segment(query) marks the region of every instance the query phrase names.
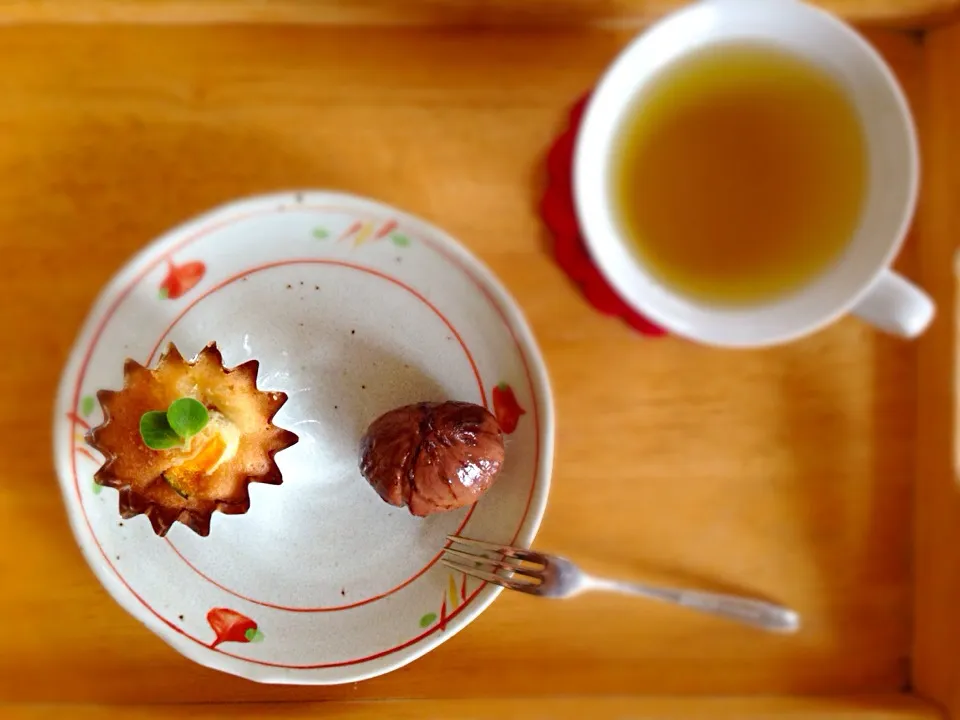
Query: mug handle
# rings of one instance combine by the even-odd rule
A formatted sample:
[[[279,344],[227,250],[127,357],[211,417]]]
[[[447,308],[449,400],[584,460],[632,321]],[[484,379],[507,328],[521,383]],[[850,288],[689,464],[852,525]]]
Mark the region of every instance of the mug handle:
[[[921,289],[900,275],[890,270],[884,270],[866,294],[852,309],[853,313],[870,324],[884,331],[907,338],[917,337],[928,327],[935,313],[935,307],[930,297]]]

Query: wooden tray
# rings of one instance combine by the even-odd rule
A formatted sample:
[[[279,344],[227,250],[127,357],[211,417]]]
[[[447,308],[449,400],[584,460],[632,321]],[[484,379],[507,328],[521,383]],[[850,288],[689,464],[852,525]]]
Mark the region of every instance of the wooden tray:
[[[919,217],[900,266],[935,296],[941,314],[919,343],[900,343],[849,320],[800,343],[760,353],[717,352],[670,339],[646,341],[588,307],[552,262],[535,208],[541,191],[543,154],[571,102],[588,87],[634,31],[592,28],[598,22],[634,25],[675,2],[560,2],[585,14],[581,24],[559,20],[552,3],[446,2],[368,2],[365,18],[346,10],[340,25],[335,3],[277,2],[278,17],[301,25],[265,25],[262,1],[0,1],[0,248],[7,268],[0,296],[7,333],[0,369],[0,574],[5,592],[0,595],[0,717],[169,717],[173,711],[153,704],[334,701],[327,705],[190,706],[177,717],[348,716],[361,717],[926,718],[960,716],[960,504],[953,472],[954,250],[960,222],[960,25],[951,24],[954,1],[835,0],[831,6],[874,28],[867,33],[904,83],[920,125],[926,171]],[[75,332],[103,281],[143,243],[184,218],[236,196],[298,186],[337,188],[382,199],[431,219],[467,244],[497,272],[524,307],[547,356],[557,396],[559,429],[554,486],[538,545],[575,556],[591,569],[652,579],[749,589],[800,608],[807,625],[797,638],[767,636],[664,606],[600,595],[558,603],[507,594],[457,638],[403,670],[358,685],[323,688],[262,687],[190,664],[120,610],[92,578],[67,527],[50,460],[50,408],[54,387]],[[489,29],[462,27],[464,21],[490,7]],[[234,20],[232,26],[177,23]]]

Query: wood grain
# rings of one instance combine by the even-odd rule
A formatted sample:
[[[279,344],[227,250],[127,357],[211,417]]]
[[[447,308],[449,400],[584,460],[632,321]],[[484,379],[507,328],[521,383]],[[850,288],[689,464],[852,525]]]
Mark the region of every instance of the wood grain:
[[[773,716],[788,720],[934,720],[941,715],[930,704],[902,695],[822,698],[779,698],[775,697],[678,699],[641,698],[634,697],[598,698],[593,697],[430,700],[401,700],[315,703],[189,705],[169,706],[0,705],[0,717],[11,720],[166,720],[174,715],[179,720],[249,720],[263,718],[323,718],[327,720],[434,720],[497,718],[501,720],[524,720],[546,718],[553,720],[581,720],[588,717],[594,720],[705,720],[767,720]]]
[[[954,552],[960,543],[960,490],[957,483],[957,405],[956,396],[958,324],[956,267],[954,259],[960,237],[960,164],[960,143],[956,131],[960,118],[960,88],[956,75],[960,64],[960,25],[930,33],[926,38],[928,107],[922,134],[925,170],[920,222],[924,238],[920,253],[920,272],[925,287],[934,295],[938,306],[938,318],[919,346],[917,473],[915,495],[916,521],[915,569],[914,680],[917,691],[934,699],[960,718],[960,656],[951,650],[960,644],[960,614],[955,603],[960,594],[960,565]]]
[[[223,23],[294,24],[350,26],[434,26],[483,27],[524,26],[529,27],[618,26],[641,27],[690,0],[483,0],[354,0],[350,2],[335,0],[135,0],[0,0],[0,23],[136,23],[159,24]],[[858,23],[903,28],[914,28],[942,22],[957,15],[960,0],[817,0],[817,4]]]
[[[472,697],[483,687],[502,695],[894,693],[908,682],[911,506],[915,437],[916,346],[893,340],[849,319],[801,343],[754,353],[719,352],[671,339],[647,341],[589,308],[551,260],[537,211],[544,153],[570,105],[594,80],[629,35],[606,31],[494,33],[458,31],[297,28],[0,28],[0,248],[7,270],[0,288],[5,350],[0,357],[0,616],[3,620],[0,697],[12,701],[135,702]],[[672,608],[605,595],[554,603],[507,594],[459,636],[405,669],[358,685],[323,688],[262,687],[192,665],[119,609],[95,581],[72,540],[51,466],[49,428],[53,391],[74,335],[101,285],[145,242],[188,216],[237,196],[288,187],[338,188],[379,198],[427,217],[463,240],[501,277],[529,316],[553,375],[559,422],[555,478],[539,546],[573,555],[591,569],[625,576],[742,589],[786,602],[803,612],[805,628],[797,637],[770,636]],[[912,37],[882,31],[869,36],[889,59],[920,109],[924,50]],[[908,275],[916,269],[912,239],[901,262]]]

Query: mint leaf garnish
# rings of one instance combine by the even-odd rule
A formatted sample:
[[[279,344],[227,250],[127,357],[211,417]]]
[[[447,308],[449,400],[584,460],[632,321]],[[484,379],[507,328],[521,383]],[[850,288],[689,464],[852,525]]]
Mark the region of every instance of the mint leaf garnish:
[[[150,449],[161,450],[172,448],[181,444],[181,438],[170,426],[167,419],[167,413],[162,411],[149,411],[142,415],[139,426],[140,434],[145,445]]]
[[[201,431],[209,421],[209,415],[205,406],[194,398],[184,397],[173,401],[166,412],[166,418],[170,428],[178,435],[185,440]]]

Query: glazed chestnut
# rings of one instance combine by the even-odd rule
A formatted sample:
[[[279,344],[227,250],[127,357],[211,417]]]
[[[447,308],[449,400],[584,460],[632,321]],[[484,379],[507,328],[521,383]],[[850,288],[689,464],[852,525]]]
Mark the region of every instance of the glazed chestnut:
[[[360,470],[382,499],[393,506],[406,506],[415,517],[451,510],[473,503],[491,486],[504,461],[504,447],[501,429],[495,417],[483,407],[471,403],[450,401],[441,403],[419,403],[394,409],[381,416],[370,425],[361,441],[360,452]]]

